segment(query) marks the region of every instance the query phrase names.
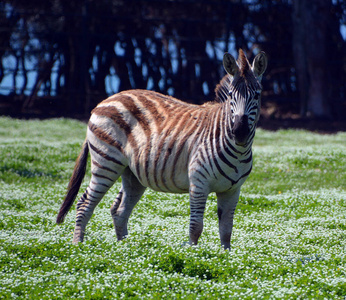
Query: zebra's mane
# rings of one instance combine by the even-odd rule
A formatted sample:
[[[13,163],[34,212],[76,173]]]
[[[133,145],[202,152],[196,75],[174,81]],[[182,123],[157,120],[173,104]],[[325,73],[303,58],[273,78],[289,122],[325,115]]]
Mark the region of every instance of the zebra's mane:
[[[215,91],[216,98],[215,99],[216,102],[226,102],[228,98],[232,83],[231,80],[231,76],[227,74],[221,79],[221,80],[219,84],[216,86]]]
[[[236,91],[241,94],[245,94],[248,89],[257,90],[263,89],[260,83],[254,75],[252,71],[249,63],[242,49],[240,49],[238,58],[237,63],[239,70],[234,76],[227,74],[221,79],[220,83],[216,86],[215,91],[215,102],[224,102],[228,99],[230,91]]]

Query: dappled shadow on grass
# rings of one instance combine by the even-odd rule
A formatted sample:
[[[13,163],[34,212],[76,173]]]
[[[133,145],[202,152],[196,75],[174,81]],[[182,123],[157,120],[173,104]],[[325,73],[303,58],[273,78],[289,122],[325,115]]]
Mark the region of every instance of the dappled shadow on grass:
[[[261,116],[259,120],[258,127],[266,130],[275,131],[282,129],[296,129],[307,130],[312,132],[316,132],[324,134],[334,134],[341,131],[346,131],[346,122],[343,120],[331,120],[315,118],[305,118],[295,115],[288,113],[277,117],[268,114],[268,109],[267,111],[265,107],[261,107]]]
[[[196,247],[191,247],[187,245],[184,246],[180,249],[174,249],[171,247],[161,245],[166,248],[164,255],[152,255],[146,263],[156,268],[154,269],[160,270],[166,273],[174,274],[178,273],[190,277],[196,277],[205,280],[222,281],[232,273],[231,269],[224,270],[220,268],[219,262],[221,261],[225,262],[230,259],[230,253],[227,251],[223,251],[215,255],[211,254],[207,249]]]
[[[33,169],[22,167],[13,168],[13,167],[6,164],[0,167],[0,180],[7,182],[14,176],[17,177],[22,177],[28,179],[32,179],[40,177],[46,177],[52,179],[62,179],[62,176],[52,172],[46,172],[34,169]]]
[[[3,208],[9,207],[9,208],[20,211],[22,210],[26,210],[27,208],[25,204],[26,203],[23,203],[22,199],[6,199],[8,200],[3,200],[0,204],[0,209]],[[1,224],[0,226],[1,228]]]
[[[274,209],[278,204],[279,203],[275,200],[270,200],[267,198],[262,196],[256,197],[246,197],[242,195],[241,194],[239,201],[237,205],[237,211],[247,212],[250,213],[255,211],[259,211],[261,209],[267,209],[265,210]]]

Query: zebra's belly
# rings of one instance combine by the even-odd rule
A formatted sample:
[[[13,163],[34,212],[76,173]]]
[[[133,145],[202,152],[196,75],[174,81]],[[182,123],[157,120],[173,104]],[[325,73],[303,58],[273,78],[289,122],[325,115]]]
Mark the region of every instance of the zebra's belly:
[[[129,166],[131,170],[136,176],[140,182],[143,186],[148,187],[156,191],[162,192],[175,193],[189,193],[189,183],[187,163],[183,157],[175,161],[169,158],[163,161],[158,159],[135,160],[131,160]]]
[[[138,179],[143,186],[148,187],[156,191],[162,192],[173,193],[189,193],[189,181],[187,173],[176,174],[173,177],[170,171],[172,170],[159,170],[162,172],[155,172],[157,173],[152,172],[147,176],[143,176],[139,175],[139,177],[135,172],[137,171],[132,170],[136,175]]]

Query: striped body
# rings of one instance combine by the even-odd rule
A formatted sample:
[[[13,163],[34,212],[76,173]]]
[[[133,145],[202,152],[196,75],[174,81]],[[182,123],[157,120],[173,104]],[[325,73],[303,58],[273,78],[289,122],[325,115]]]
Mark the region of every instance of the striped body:
[[[93,111],[88,126],[87,139],[92,152],[98,160],[106,152],[109,158],[103,158],[101,163],[94,161],[95,167],[100,165],[111,166],[112,172],[106,169],[98,168],[100,175],[112,177],[114,170],[128,166],[142,185],[157,191],[177,193],[184,193],[189,192],[189,177],[197,175],[210,192],[223,192],[242,184],[246,177],[250,172],[252,164],[251,144],[245,148],[236,146],[232,140],[231,132],[226,130],[227,125],[230,121],[230,108],[228,103],[213,103],[200,106],[187,104],[174,98],[149,91],[133,90],[117,94],[100,103]],[[104,145],[107,149],[101,154]]]
[[[92,112],[88,125],[87,136],[70,181],[67,195],[58,215],[57,223],[61,223],[72,204],[76,196],[85,173],[88,151],[91,157],[91,179],[87,189],[78,202],[74,242],[82,242],[85,229],[94,209],[104,195],[117,179],[122,175],[122,186],[111,208],[111,212],[118,240],[127,235],[127,225],[130,214],[147,187],[157,191],[173,193],[190,193],[190,244],[196,244],[203,228],[203,215],[208,194],[214,191],[217,195],[220,238],[223,246],[229,248],[232,229],[234,212],[239,198],[240,188],[250,173],[252,166],[252,153],[251,148],[259,115],[261,86],[260,79],[266,67],[266,58],[263,53],[259,54],[251,67],[240,49],[238,62],[227,53],[224,58],[224,67],[228,73],[216,88],[216,101],[199,106],[185,103],[177,99],[151,91],[139,90],[125,91],[112,96],[100,103]]]

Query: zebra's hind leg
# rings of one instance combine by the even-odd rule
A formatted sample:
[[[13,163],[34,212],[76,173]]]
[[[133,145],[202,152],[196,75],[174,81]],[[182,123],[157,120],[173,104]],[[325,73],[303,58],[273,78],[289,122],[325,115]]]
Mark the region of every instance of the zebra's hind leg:
[[[133,209],[143,194],[146,188],[140,183],[136,177],[128,167],[122,174],[122,186],[111,208],[111,213],[113,220],[113,222],[118,240],[122,240],[123,238],[127,236],[128,232],[127,226],[129,218],[131,214]]]
[[[91,179],[89,185],[84,193],[77,203],[77,210],[75,228],[74,232],[73,243],[83,242],[86,226],[90,219],[92,215],[95,208],[109,189],[119,177],[115,172],[112,175],[108,174],[106,175],[100,172],[93,170]]]

